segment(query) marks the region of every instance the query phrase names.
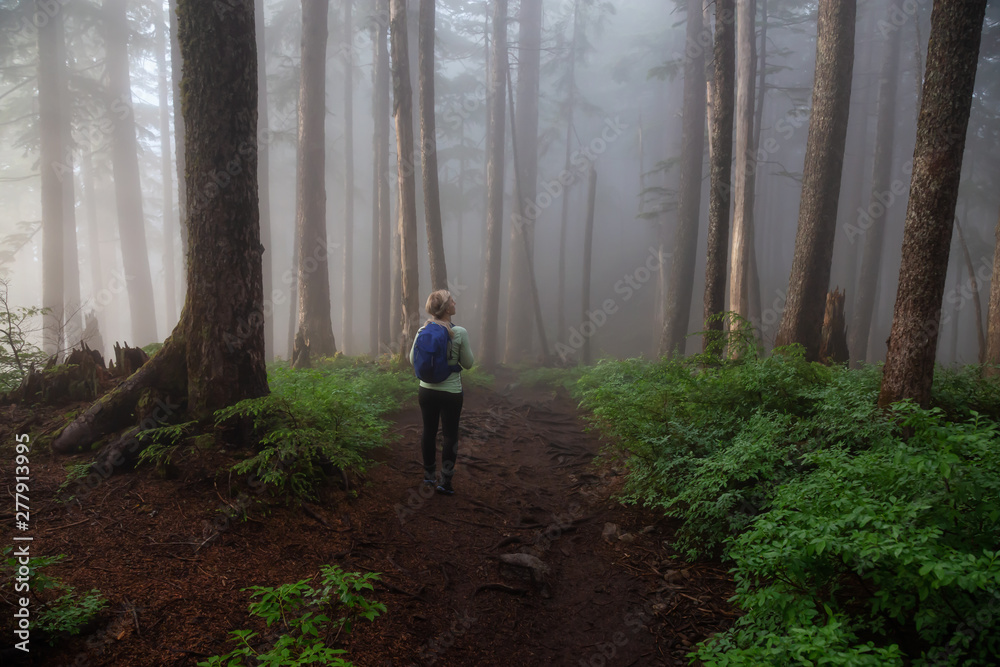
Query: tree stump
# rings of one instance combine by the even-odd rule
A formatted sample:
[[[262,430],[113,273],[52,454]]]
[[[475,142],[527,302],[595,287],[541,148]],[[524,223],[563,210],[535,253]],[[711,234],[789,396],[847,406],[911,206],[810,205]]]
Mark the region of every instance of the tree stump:
[[[822,330],[822,341],[819,358],[825,363],[845,363],[849,361],[849,357],[844,310],[846,291],[836,290],[827,293],[826,305]]]
[[[134,372],[144,365],[149,359],[148,355],[140,348],[136,348],[128,347],[126,342],[124,347],[120,346],[116,341],[114,348],[116,362],[110,366],[109,370],[113,376],[123,378],[131,376]]]
[[[81,348],[73,350],[63,364],[56,365],[56,357],[51,357],[42,371],[32,367],[17,388],[6,395],[7,402],[56,405],[67,402],[95,400],[100,393],[101,384],[110,379],[104,368],[104,363],[99,353],[82,345]]]

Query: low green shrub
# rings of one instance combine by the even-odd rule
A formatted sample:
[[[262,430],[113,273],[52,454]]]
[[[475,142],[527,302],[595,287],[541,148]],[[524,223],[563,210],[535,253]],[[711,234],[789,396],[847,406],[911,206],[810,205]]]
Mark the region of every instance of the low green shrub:
[[[107,601],[96,588],[80,593],[72,586],[55,577],[49,576],[44,570],[66,557],[62,554],[55,556],[29,557],[28,580],[31,594],[38,605],[33,613],[31,628],[43,633],[50,645],[54,645],[62,635],[79,635],[99,612],[107,606]],[[4,565],[4,592],[15,592],[14,583],[19,567],[18,559],[13,555],[13,547],[7,547],[3,549]],[[24,596],[17,592],[15,598]]]
[[[252,598],[260,598],[249,606],[250,613],[263,619],[268,628],[277,624],[285,633],[272,643],[262,642],[259,633],[248,630],[236,630],[231,633],[238,646],[229,653],[196,663],[200,667],[241,667],[248,664],[272,667],[293,667],[313,663],[341,667],[349,667],[353,664],[343,658],[347,650],[332,648],[342,632],[349,633],[358,619],[371,621],[387,611],[385,605],[367,600],[364,593],[374,591],[372,582],[380,579],[377,573],[344,572],[337,566],[324,565],[321,569],[320,588],[309,586],[311,578],[273,588],[257,586],[250,587]]]
[[[273,367],[269,375],[270,395],[246,400],[215,412],[216,424],[248,419],[259,439],[254,455],[234,465],[232,471],[243,474],[251,473],[265,483],[274,485],[281,493],[297,498],[312,496],[316,484],[325,477],[324,468],[364,470],[366,451],[383,443],[388,424],[381,415],[399,406],[404,397],[415,393],[414,384],[407,382],[397,374],[382,372],[370,364],[297,370],[279,366]]]

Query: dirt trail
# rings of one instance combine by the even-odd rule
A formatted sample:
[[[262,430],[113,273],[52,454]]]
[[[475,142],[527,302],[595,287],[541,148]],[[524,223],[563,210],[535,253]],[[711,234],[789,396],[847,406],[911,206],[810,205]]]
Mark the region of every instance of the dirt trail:
[[[389,610],[373,623],[360,622],[347,640],[348,657],[358,665],[682,665],[689,646],[732,622],[730,577],[716,564],[687,565],[670,550],[672,526],[653,512],[623,506],[610,498],[622,480],[611,465],[591,466],[602,442],[586,430],[573,401],[552,391],[514,389],[513,394],[475,388],[466,391],[453,496],[436,495],[423,486],[419,452],[420,414],[415,405],[396,414],[397,442],[378,451],[357,498],[349,499],[339,490],[305,511],[275,505],[268,516],[251,506],[251,521],[218,521],[235,504],[225,488],[211,482],[212,456],[187,467],[182,480],[158,480],[145,471],[113,478],[72,511],[52,503],[38,511],[39,555],[65,553],[74,557],[50,572],[82,588],[98,587],[111,601],[110,610],[86,640],[73,639],[37,665],[193,665],[200,657],[226,652],[229,630],[258,626],[247,615],[247,585],[275,585],[313,576],[323,564],[383,573],[375,595]],[[521,553],[537,557],[539,570],[503,563],[501,555]],[[61,473],[38,480],[40,497],[63,480]]]

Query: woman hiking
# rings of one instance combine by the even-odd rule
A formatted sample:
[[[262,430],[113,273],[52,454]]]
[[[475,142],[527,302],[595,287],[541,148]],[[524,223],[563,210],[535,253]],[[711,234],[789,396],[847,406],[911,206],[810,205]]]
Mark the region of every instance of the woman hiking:
[[[418,331],[408,357],[420,379],[418,396],[423,420],[423,430],[421,444],[424,469],[424,483],[435,487],[437,492],[448,495],[454,494],[452,479],[456,460],[459,422],[463,404],[463,392],[461,382],[461,370],[471,368],[475,362],[466,329],[450,322],[456,311],[456,302],[448,290],[438,290],[430,293],[425,307],[431,318]],[[443,436],[440,480],[436,476],[436,438],[439,420]]]

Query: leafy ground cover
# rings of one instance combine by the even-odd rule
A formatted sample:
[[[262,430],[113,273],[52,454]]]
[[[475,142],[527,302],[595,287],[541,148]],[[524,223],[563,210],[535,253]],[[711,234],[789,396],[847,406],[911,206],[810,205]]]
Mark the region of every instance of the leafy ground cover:
[[[995,665],[1000,651],[1000,459],[998,384],[980,378],[980,368],[937,372],[933,408],[925,410],[903,403],[887,414],[876,409],[880,368],[850,370],[805,362],[800,349],[788,347],[765,359],[750,354],[741,361],[706,364],[707,359],[604,362],[588,370],[575,389],[596,426],[616,439],[628,471],[622,498],[654,508],[680,520],[678,543],[688,557],[718,556],[731,563],[738,590],[733,600],[745,612],[733,628],[702,643],[692,655],[707,665],[797,664],[880,665]]]

